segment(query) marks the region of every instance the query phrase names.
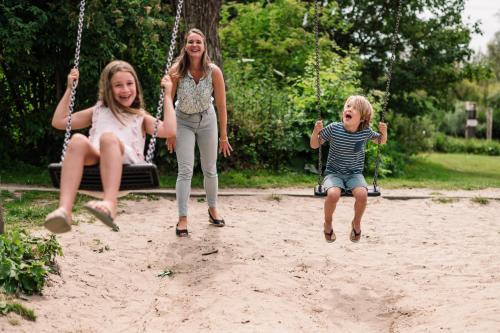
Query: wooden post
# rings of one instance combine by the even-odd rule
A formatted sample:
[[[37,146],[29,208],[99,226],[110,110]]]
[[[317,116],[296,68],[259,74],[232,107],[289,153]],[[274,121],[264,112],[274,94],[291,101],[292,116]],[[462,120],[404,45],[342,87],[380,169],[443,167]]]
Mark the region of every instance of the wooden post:
[[[487,108],[486,117],[486,136],[487,140],[492,140],[493,121],[493,112],[492,108]]]
[[[466,120],[466,124],[465,137],[466,139],[470,139],[475,137],[475,128],[478,124],[476,116],[476,103],[472,102],[466,102],[465,105],[467,115]]]

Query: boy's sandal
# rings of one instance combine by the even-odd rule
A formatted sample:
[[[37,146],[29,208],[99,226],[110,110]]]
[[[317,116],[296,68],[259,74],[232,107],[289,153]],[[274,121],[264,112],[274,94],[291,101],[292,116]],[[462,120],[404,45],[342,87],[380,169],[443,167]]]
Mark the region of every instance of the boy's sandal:
[[[328,232],[324,231],[324,234],[326,242],[331,243],[335,241],[336,240],[336,236],[332,228],[330,232]]]
[[[350,240],[353,242],[358,242],[360,240],[361,236],[361,229],[358,234],[355,230],[354,225],[352,222],[351,225]]]
[[[176,236],[181,237],[188,237],[189,235],[188,229],[178,229],[178,222],[175,229]]]
[[[44,223],[45,228],[52,232],[56,234],[63,233],[67,232],[71,230],[71,221],[68,219],[66,211],[61,206],[49,214],[47,216]]]
[[[98,219],[108,226],[114,231],[119,231],[119,227],[114,222],[114,218],[112,217],[110,209],[105,205],[103,201],[90,201],[84,205],[85,210],[86,209]]]

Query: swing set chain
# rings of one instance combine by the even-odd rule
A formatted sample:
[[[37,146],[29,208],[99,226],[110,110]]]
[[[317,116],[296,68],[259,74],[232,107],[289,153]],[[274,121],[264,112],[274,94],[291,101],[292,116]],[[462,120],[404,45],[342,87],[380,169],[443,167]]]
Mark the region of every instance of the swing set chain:
[[[315,25],[314,24],[315,44],[315,76],[316,98],[316,109],[318,116],[317,120],[321,120],[320,98],[321,94],[320,85],[320,60],[319,37],[319,19],[318,0],[315,0],[314,3]],[[322,150],[320,137],[318,132],[318,140],[319,144],[318,153],[318,185],[321,185],[322,181]]]
[[[146,157],[146,162],[151,165],[154,154],[158,129],[159,121],[162,113],[165,94],[164,89],[160,87],[160,95],[158,103],[155,124],[153,134],[151,139],[149,143],[148,150]],[[164,75],[168,74],[171,64],[173,60],[179,24],[184,0],[179,0],[177,7],[176,16],[173,31],[172,33],[170,46],[166,65],[164,71]]]
[[[395,61],[396,55],[396,49],[402,11],[402,4],[403,0],[399,0],[398,3],[396,22],[396,24],[392,38],[391,53],[391,57],[388,68],[386,78],[386,87],[384,97],[383,107],[381,112],[380,121],[385,123],[385,112],[386,112],[390,95],[390,87],[392,76],[393,66]],[[380,162],[380,150],[381,136],[379,136],[377,148],[377,152],[376,159],[374,176],[373,181],[374,190],[377,190],[378,171]]]
[[[70,101],[68,112],[68,118],[66,126],[66,130],[63,148],[61,155],[61,163],[63,162],[66,153],[70,138],[71,134],[72,122],[72,115],[74,108],[76,90],[78,83],[77,81],[74,81],[71,88]],[[74,68],[77,69],[79,68],[80,54],[82,35],[83,26],[85,9],[85,0],[80,1],[80,8],[78,25],[76,45],[74,61]]]

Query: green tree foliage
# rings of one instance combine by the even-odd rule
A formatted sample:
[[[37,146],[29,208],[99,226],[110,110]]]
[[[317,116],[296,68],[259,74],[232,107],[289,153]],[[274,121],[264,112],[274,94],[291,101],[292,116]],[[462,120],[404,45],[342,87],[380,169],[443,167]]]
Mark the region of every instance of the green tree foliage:
[[[253,165],[279,167],[286,165],[302,166],[316,158],[309,148],[308,139],[315,120],[318,116],[315,106],[313,0],[229,0],[224,2],[219,23],[224,74],[226,80],[230,131],[235,150],[231,159],[223,160],[223,167]],[[13,158],[39,164],[58,160],[63,135],[50,128],[50,119],[57,102],[64,91],[67,74],[72,65],[78,13],[78,1],[17,1],[7,0],[0,3],[0,139],[0,159]],[[462,22],[461,14],[465,0],[404,0],[403,13],[387,118],[390,123],[390,144],[384,148],[384,158],[394,169],[403,164],[402,157],[427,147],[433,126],[426,115],[454,109],[458,91],[482,93],[473,86],[477,77],[494,66],[490,65],[478,66],[465,64],[471,53],[468,47],[471,32],[477,31],[477,25],[468,26]],[[336,120],[346,97],[354,93],[367,94],[379,113],[386,81],[385,77],[396,18],[397,1],[373,0],[355,1],[351,0],[319,1],[322,105],[321,116],[328,122]],[[111,59],[122,59],[134,64],[144,89],[148,110],[155,113],[160,79],[168,47],[173,20],[172,5],[177,1],[144,0],[88,1],[82,44],[81,75],[77,97],[77,108],[90,106],[95,102],[99,72]],[[175,163],[162,148],[156,154],[162,165]],[[490,84],[489,103],[500,103],[495,84]],[[498,43],[492,46],[491,60],[498,56]],[[456,86],[465,78],[469,78],[471,86]],[[191,0],[194,7],[206,0]]]
[[[500,139],[500,40],[500,32],[497,32],[492,40],[488,43],[486,54],[480,53],[475,56],[472,61],[465,66],[465,70],[469,73],[468,78],[454,85],[453,93],[453,97],[458,100],[455,104],[455,111],[437,119],[443,132],[447,134],[463,136],[465,129],[465,110],[464,101],[471,101],[476,103],[478,112],[479,124],[476,130],[476,136],[481,137],[486,137],[486,112],[490,107],[493,112],[493,130],[492,137],[496,139]],[[456,130],[457,122],[461,131]]]
[[[79,1],[1,1],[0,6],[0,90],[0,117],[2,129],[0,135],[2,159],[15,158],[38,164],[57,160],[61,148],[62,134],[50,128],[50,121],[54,109],[65,88],[67,75],[73,63],[79,6]],[[81,78],[78,87],[76,108],[92,106],[96,99],[99,74],[103,67],[112,59],[122,59],[131,63],[136,69],[144,89],[148,110],[155,113],[159,90],[159,84],[170,40],[170,33],[173,21],[170,4],[163,4],[158,0],[131,0],[109,1],[88,0],[87,4],[82,43],[80,65]]]
[[[429,103],[435,104],[442,108],[449,108],[448,93],[453,83],[461,81],[466,73],[459,65],[470,58],[471,52],[468,46],[471,32],[478,32],[477,24],[469,26],[462,22],[462,14],[465,0],[402,0],[403,5],[396,64],[393,77],[391,107],[394,111],[410,116],[429,112]],[[332,39],[345,49],[349,44],[358,48],[364,63],[362,83],[366,89],[382,89],[385,83],[385,74],[390,55],[392,37],[396,22],[398,1],[373,0],[369,1],[338,0],[340,13],[351,25],[346,31],[330,31]]]
[[[230,114],[230,129],[236,141],[234,156],[236,163],[246,167],[250,164],[277,168],[287,165],[303,167],[305,163],[310,163],[311,153],[309,146],[309,137],[317,117],[314,85],[315,71],[314,60],[315,56],[312,7],[306,3],[295,0],[279,0],[272,2],[262,1],[245,4],[233,1],[224,6],[221,25],[221,35],[225,73],[228,90],[228,110]],[[359,92],[359,65],[355,59],[355,55],[340,57],[335,51],[336,47],[323,32],[320,39],[321,61],[322,116],[328,121],[337,120],[345,98],[353,92]],[[321,18],[331,26],[335,22],[343,22],[334,15],[334,10],[323,12]],[[345,23],[339,23],[340,29]]]
[[[487,46],[487,55],[488,61],[496,78],[497,81],[500,81],[500,31],[499,31],[497,32],[496,32],[494,37],[491,41]],[[500,12],[496,14],[500,17]]]

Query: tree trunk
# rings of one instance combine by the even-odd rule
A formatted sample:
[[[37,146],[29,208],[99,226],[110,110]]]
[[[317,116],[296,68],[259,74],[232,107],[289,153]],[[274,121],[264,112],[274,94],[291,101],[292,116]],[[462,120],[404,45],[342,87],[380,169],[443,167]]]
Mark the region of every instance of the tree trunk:
[[[198,28],[206,35],[208,47],[208,53],[213,62],[222,68],[222,62],[220,48],[220,43],[218,35],[218,26],[220,18],[220,12],[223,0],[184,0],[183,17],[184,23],[188,30],[192,28]],[[172,0],[175,10],[178,0]]]

